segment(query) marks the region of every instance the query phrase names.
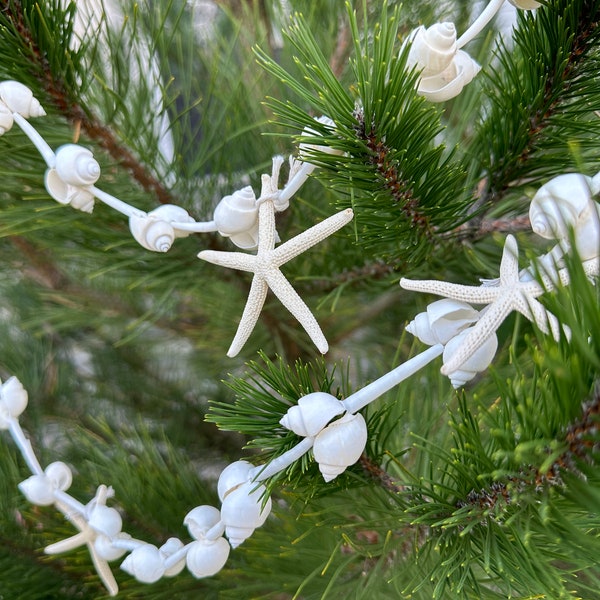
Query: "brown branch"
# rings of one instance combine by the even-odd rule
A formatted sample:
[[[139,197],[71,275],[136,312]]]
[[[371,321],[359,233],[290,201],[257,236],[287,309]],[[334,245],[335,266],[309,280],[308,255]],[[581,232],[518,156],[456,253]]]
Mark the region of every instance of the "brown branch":
[[[138,159],[130,150],[121,144],[112,130],[101,123],[99,119],[77,102],[67,88],[65,81],[52,72],[49,61],[39,47],[32,31],[28,27],[20,0],[14,0],[12,12],[6,8],[6,13],[23,40],[28,46],[36,68],[31,70],[55,106],[68,121],[80,128],[103,148],[126,169],[130,171],[133,177],[142,187],[146,191],[155,195],[161,203],[167,204],[175,202],[173,196],[163,185]]]

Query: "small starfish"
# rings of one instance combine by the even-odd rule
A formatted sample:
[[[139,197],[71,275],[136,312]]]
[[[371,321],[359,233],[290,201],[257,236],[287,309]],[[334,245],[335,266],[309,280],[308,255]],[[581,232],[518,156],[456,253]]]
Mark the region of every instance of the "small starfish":
[[[350,208],[337,213],[275,248],[276,237],[274,204],[277,200],[277,191],[274,187],[271,177],[264,175],[259,210],[259,223],[258,246],[256,255],[237,252],[227,252],[206,250],[199,253],[199,258],[218,265],[254,273],[249,295],[235,336],[227,353],[231,357],[237,355],[251,334],[257,322],[265,301],[269,287],[273,292],[304,328],[321,353],[327,353],[328,344],[318,323],[308,307],[279,269],[282,265],[336,232],[353,218],[353,212]]]
[[[97,552],[94,543],[99,534],[89,524],[86,518],[82,515],[73,511],[68,505],[56,499],[55,505],[65,516],[80,532],[70,537],[55,543],[48,545],[44,550],[46,554],[58,554],[72,550],[83,545],[87,545],[94,567],[101,580],[111,596],[116,596],[118,592],[118,585],[113,574],[108,562],[100,557]],[[105,503],[110,491],[106,486],[102,485],[98,488],[94,501],[101,504]]]
[[[442,367],[441,372],[446,375],[455,371],[479,349],[487,338],[492,335],[511,312],[516,310],[535,323],[546,334],[551,333],[557,341],[560,334],[560,326],[557,318],[545,309],[536,298],[554,286],[548,278],[543,278],[545,287],[535,280],[519,281],[518,248],[516,240],[512,235],[508,235],[505,242],[500,267],[500,277],[497,285],[470,286],[432,280],[410,280],[402,277],[400,284],[404,289],[430,293],[475,304],[487,304],[479,320],[448,362]]]

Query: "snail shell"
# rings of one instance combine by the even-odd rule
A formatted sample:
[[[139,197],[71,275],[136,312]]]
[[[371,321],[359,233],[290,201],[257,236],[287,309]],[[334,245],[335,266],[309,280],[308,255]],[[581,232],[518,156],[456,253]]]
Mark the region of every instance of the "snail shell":
[[[165,561],[174,554],[184,548],[184,544],[177,538],[171,537],[159,548],[159,552],[164,562]],[[173,566],[165,569],[164,576],[171,577],[178,575],[182,571],[186,564],[185,555],[181,560],[177,561]]]
[[[244,483],[248,481],[250,472],[253,468],[251,464],[245,461],[240,460],[230,464],[222,471],[218,480],[217,490],[219,498],[222,502],[228,493],[229,493]]]
[[[143,583],[155,583],[165,574],[164,561],[157,547],[150,544],[144,544],[137,548],[130,553],[121,564],[121,569],[133,576],[139,581]]]
[[[57,461],[50,464],[45,470],[43,475],[34,475],[23,481],[18,486],[29,502],[41,506],[47,506],[53,504],[55,498],[54,494],[56,490],[65,490],[69,488],[72,482],[72,474],[70,469],[64,462]]]
[[[479,319],[479,312],[466,302],[449,299],[441,299],[428,305],[426,312],[419,313],[406,327],[407,331],[428,345],[445,344],[462,330]]]
[[[431,102],[443,102],[460,94],[465,85],[471,82],[480,70],[480,65],[469,56],[466,52],[459,50],[455,55],[453,60],[445,70],[439,73],[429,76],[423,77],[419,80],[417,92]]]
[[[462,364],[459,369],[447,374],[454,388],[460,388],[489,366],[493,359],[497,350],[498,342],[496,334],[494,333],[486,339],[473,355]],[[449,341],[444,349],[443,356],[443,364],[446,364],[452,357],[455,352],[461,345],[465,338],[470,332],[470,328],[468,328]]]
[[[367,429],[365,421],[360,413],[354,414],[348,414],[330,424],[316,436],[313,448],[314,459],[319,463],[319,468],[326,482],[331,481],[359,459],[364,449],[367,439]]]
[[[458,50],[455,23],[445,22],[435,24],[428,28],[420,26],[409,35],[411,46],[407,60],[407,65],[422,71],[422,77],[427,77],[441,73],[451,64]]]
[[[116,509],[100,504],[95,504],[92,509],[88,519],[88,524],[97,532],[111,538],[117,535],[121,532],[122,524],[122,519],[119,513]]]
[[[184,519],[184,523],[187,527],[190,534],[195,540],[203,539],[206,533],[221,520],[221,515],[218,509],[209,505],[203,505],[194,508],[188,513]]]
[[[133,236],[140,245],[149,250],[157,252],[167,252],[171,247],[176,236],[175,230],[171,224],[161,219],[154,218],[149,215],[142,216],[132,215],[129,219],[129,227]]]
[[[102,534],[99,534],[94,541],[94,547],[99,557],[104,560],[109,561],[115,560],[123,556],[128,550],[114,546],[112,539]],[[117,539],[124,540],[132,539],[128,533],[121,532],[116,537]]]
[[[37,99],[33,97],[33,93],[29,88],[17,81],[5,81],[0,84],[0,98],[12,112],[18,113],[26,118],[43,116],[46,114]]]
[[[203,540],[194,542],[191,544],[186,556],[186,563],[190,572],[197,578],[209,577],[219,572],[226,563],[229,556],[230,548],[230,544],[222,537],[213,540]]]
[[[82,188],[65,183],[59,176],[54,167],[46,170],[44,182],[46,189],[52,198],[64,205],[70,204],[74,207],[84,212],[91,213],[94,207],[94,198],[93,194]]]
[[[0,102],[0,135],[4,134],[11,129],[14,122],[13,118],[12,113],[8,107],[4,104]]]
[[[55,159],[55,168],[58,176],[62,181],[73,186],[89,186],[94,184],[99,179],[101,172],[100,165],[95,159],[91,151],[77,144],[66,144],[57,149]]]
[[[171,204],[165,204],[160,206],[148,213],[148,216],[155,219],[165,221],[170,224],[173,223],[191,223],[195,222],[194,220],[185,209],[179,206]],[[187,237],[190,233],[190,232],[174,229],[175,238]]]
[[[248,538],[254,531],[264,523],[271,510],[272,505],[270,497],[263,505],[263,497],[266,492],[265,485],[258,485],[254,482],[246,482],[227,493],[223,500],[221,510],[221,519],[225,525],[225,531],[231,545],[234,549]]]
[[[297,405],[289,408],[287,412],[280,421],[280,424],[298,435],[311,437],[317,435],[334,417],[343,413],[345,409],[338,399],[332,395],[324,392],[315,392],[299,398]]]
[[[225,237],[230,237],[232,242],[242,249],[254,249],[258,242],[258,209],[254,192],[250,186],[246,186],[230,195],[223,197],[215,209],[213,219],[220,234]]]
[[[545,239],[559,239],[564,243],[568,244],[569,229],[573,229],[577,250],[582,260],[588,260],[597,257],[600,243],[600,208],[592,197],[597,185],[596,181],[581,174],[573,173],[555,177],[538,190],[531,202],[529,214],[532,230]]]
[[[10,419],[19,417],[26,407],[28,402],[28,395],[22,384],[15,376],[12,376],[0,386],[0,429],[8,429],[10,423]]]

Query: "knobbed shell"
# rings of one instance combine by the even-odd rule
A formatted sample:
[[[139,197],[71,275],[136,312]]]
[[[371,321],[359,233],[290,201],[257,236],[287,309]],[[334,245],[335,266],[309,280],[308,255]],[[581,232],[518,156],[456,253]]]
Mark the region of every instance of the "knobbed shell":
[[[18,418],[25,409],[28,402],[28,395],[22,384],[15,376],[12,376],[0,386],[0,430],[9,428],[11,419]]]
[[[557,239],[562,241],[564,247],[568,248],[569,229],[573,230],[577,251],[583,261],[595,258],[598,254],[600,243],[600,206],[593,200],[592,196],[599,191],[595,180],[582,174],[572,173],[557,176],[539,188],[530,204],[529,217],[533,231],[545,239]]]
[[[455,27],[453,23],[436,23],[427,29],[422,26],[413,31],[408,38],[411,43],[411,47],[407,59],[407,65],[421,71],[421,77],[418,82],[417,92],[428,100],[434,102],[442,102],[458,95],[462,90],[475,76],[481,68],[466,52],[458,49]]]
[[[458,388],[464,385],[478,374],[486,369],[491,364],[496,352],[498,344],[497,335],[494,333],[487,338],[471,357],[461,364],[459,369],[447,374],[454,388]],[[449,362],[458,348],[462,345],[463,341],[472,329],[470,328],[464,330],[448,342],[443,353],[443,364]]]
[[[0,100],[14,113],[18,113],[25,118],[42,116],[46,115],[38,100],[33,96],[33,92],[27,87],[19,82],[10,80],[0,83]]]
[[[406,331],[417,337],[424,343],[430,345],[445,344],[465,328],[479,320],[479,312],[468,303],[451,299],[441,299],[428,305],[426,312],[419,313],[406,327]]]
[[[258,241],[258,208],[256,204],[256,197],[251,186],[247,186],[230,195],[223,197],[215,209],[213,217],[218,232],[225,237],[230,237],[231,241],[240,248],[249,250],[256,248]]]
[[[133,214],[129,219],[129,227],[133,236],[140,245],[149,250],[157,252],[167,252],[171,247],[176,236],[175,230],[171,224],[161,219],[154,218],[149,215],[138,216]]]
[[[332,395],[324,392],[315,392],[299,398],[297,405],[289,408],[287,412],[280,421],[280,424],[298,435],[311,437],[317,435],[334,417],[343,413],[345,409],[338,399]]]
[[[52,462],[44,471],[44,474],[34,475],[20,483],[18,487],[30,503],[42,506],[47,506],[52,504],[55,499],[55,491],[60,490],[64,491],[68,489],[72,482],[72,473],[69,467],[64,463],[60,461]]]
[[[140,582],[149,584],[157,582],[165,573],[164,559],[156,546],[149,544],[145,544],[133,550],[125,559],[121,564],[121,569],[134,577]]]
[[[222,536],[214,540],[199,540],[190,544],[186,557],[186,564],[189,571],[197,578],[209,577],[219,572],[226,563],[229,556],[230,549],[230,545]]]
[[[55,163],[54,167],[58,176],[63,182],[76,187],[87,186],[93,185],[99,179],[101,172],[100,165],[95,159],[91,151],[77,144],[67,144],[58,148],[56,152]]]
[[[263,485],[258,485],[254,482],[245,482],[226,493],[222,501],[221,518],[225,526],[225,531],[230,544],[234,548],[238,547],[244,541],[259,527],[263,524],[271,511],[272,503],[270,497],[263,503],[263,498],[267,488]]]
[[[330,424],[316,436],[313,448],[313,455],[326,482],[331,481],[359,459],[364,449],[367,439],[367,429],[365,421],[360,413],[354,414],[348,414]]]

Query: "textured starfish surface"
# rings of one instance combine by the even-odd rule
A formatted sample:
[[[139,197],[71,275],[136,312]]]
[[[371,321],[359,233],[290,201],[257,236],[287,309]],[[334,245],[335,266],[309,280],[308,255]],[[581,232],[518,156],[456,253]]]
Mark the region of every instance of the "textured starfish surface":
[[[276,234],[275,223],[274,192],[268,188],[269,182],[263,181],[263,190],[260,201],[259,218],[258,246],[256,255],[237,252],[227,252],[206,250],[199,253],[199,258],[218,265],[254,273],[249,295],[235,336],[227,353],[231,357],[237,355],[253,331],[262,310],[269,287],[283,304],[301,324],[321,353],[327,353],[328,344],[317,321],[311,311],[279,269],[282,265],[336,232],[353,218],[352,209],[347,209],[328,218],[275,248]]]
[[[518,248],[515,237],[508,235],[505,242],[500,268],[500,277],[497,285],[470,286],[432,280],[413,280],[402,278],[400,284],[404,289],[436,294],[444,297],[476,304],[484,304],[489,305],[481,311],[481,316],[449,361],[442,367],[442,373],[447,374],[456,370],[481,347],[488,337],[493,334],[511,312],[517,311],[536,324],[545,333],[551,333],[558,340],[560,333],[559,323],[555,316],[548,312],[536,298],[546,292],[549,287],[553,287],[550,280],[543,282],[549,286],[544,288],[537,280],[519,281]]]
[[[99,535],[88,523],[84,517],[74,512],[66,505],[59,501],[55,501],[55,505],[80,532],[70,537],[50,545],[45,548],[45,554],[57,554],[69,551],[84,545],[87,545],[95,570],[111,596],[115,596],[118,592],[118,586],[108,562],[99,556],[94,545],[96,539]],[[105,503],[105,486],[100,486],[96,499],[101,503]]]

